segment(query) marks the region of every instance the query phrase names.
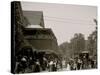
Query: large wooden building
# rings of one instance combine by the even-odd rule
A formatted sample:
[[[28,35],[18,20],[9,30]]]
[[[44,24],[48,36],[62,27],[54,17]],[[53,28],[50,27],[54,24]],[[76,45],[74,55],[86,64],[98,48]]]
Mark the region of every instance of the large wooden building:
[[[58,48],[57,39],[54,34],[52,30],[53,29],[47,28],[45,28],[43,16],[43,12],[41,11],[23,11],[23,14],[24,16],[27,20],[29,22],[27,26],[24,27],[23,31],[24,39],[28,41],[31,46],[33,47],[38,51],[46,51],[47,50],[52,51],[56,53],[58,52],[59,54]]]

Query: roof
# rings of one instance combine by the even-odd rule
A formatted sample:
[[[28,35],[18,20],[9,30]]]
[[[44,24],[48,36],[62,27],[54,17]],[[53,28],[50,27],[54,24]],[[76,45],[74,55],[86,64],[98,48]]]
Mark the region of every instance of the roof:
[[[43,12],[41,11],[23,11],[23,15],[27,18],[28,22],[32,25],[39,25],[43,27],[44,27]]]

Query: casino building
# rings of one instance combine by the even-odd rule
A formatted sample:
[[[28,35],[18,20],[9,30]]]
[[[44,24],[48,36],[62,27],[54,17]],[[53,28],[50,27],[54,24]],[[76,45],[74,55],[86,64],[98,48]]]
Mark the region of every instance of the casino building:
[[[49,56],[53,56],[52,55],[59,58],[58,56],[59,56],[58,54],[60,53],[58,47],[57,40],[52,30],[53,29],[47,28],[45,28],[43,16],[43,12],[41,11],[23,11],[21,7],[21,3],[18,1],[14,1],[13,3],[12,1],[11,14],[12,14],[11,17],[11,32],[12,30],[11,37],[12,35],[11,40],[12,38],[11,44],[12,48],[11,46],[11,64],[12,64],[11,68],[12,68],[11,72],[14,73],[15,73],[16,69],[16,62],[20,62],[20,60],[23,56],[27,56],[27,57],[29,61],[30,57],[35,58],[34,60],[36,59],[43,60],[43,56],[45,55]]]

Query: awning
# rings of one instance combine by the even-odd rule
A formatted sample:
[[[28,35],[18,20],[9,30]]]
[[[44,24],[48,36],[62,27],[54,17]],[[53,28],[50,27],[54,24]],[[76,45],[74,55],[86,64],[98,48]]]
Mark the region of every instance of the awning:
[[[38,52],[45,52],[47,54],[54,54],[58,55],[59,53],[53,50],[45,49],[47,50],[35,50]]]
[[[80,53],[89,53],[89,51],[83,51]]]

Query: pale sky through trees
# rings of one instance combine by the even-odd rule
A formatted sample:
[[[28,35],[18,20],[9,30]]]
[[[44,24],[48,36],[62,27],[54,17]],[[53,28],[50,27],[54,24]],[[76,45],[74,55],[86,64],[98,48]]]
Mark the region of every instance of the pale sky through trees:
[[[68,41],[69,42],[72,37],[73,37],[75,33],[81,33],[85,35],[85,38],[86,40],[89,35],[90,33],[91,35],[92,31],[94,31],[96,26],[93,20],[93,19],[97,19],[97,7],[95,6],[89,6],[77,5],[61,4],[56,4],[46,3],[42,3],[26,2],[21,2],[22,4],[22,8],[23,10],[36,11],[43,11],[44,21],[46,29],[47,28],[52,28],[53,31],[57,39],[58,43],[58,45],[66,41]]]

